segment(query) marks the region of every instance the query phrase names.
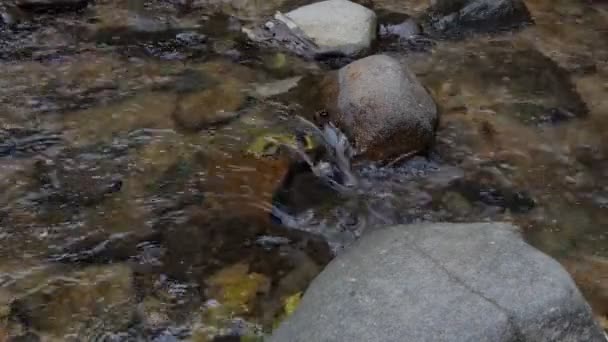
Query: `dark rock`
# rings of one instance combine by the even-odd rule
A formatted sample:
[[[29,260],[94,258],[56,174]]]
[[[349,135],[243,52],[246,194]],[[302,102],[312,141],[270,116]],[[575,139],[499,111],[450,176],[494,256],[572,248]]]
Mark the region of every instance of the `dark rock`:
[[[87,7],[90,1],[91,0],[17,0],[17,6],[21,9],[37,13],[42,12],[50,12],[55,13],[59,12],[76,11],[81,10]]]
[[[9,337],[8,342],[38,342],[42,339],[36,334],[32,332],[27,332],[18,336]]]
[[[513,117],[524,123],[532,125],[549,125],[562,123],[587,116],[589,110],[579,94],[567,71],[561,68],[552,60],[535,49],[524,47],[515,47],[512,43],[472,41],[465,47],[469,52],[455,55],[451,50],[442,50],[438,48],[428,60],[430,62],[424,69],[415,71],[425,74],[425,84],[439,94],[447,92],[443,88],[447,84],[458,84],[449,96],[455,98],[463,96],[464,92],[474,93],[490,101],[489,108],[500,115]],[[428,72],[431,70],[442,70],[442,72]]]
[[[125,261],[135,256],[141,243],[155,242],[159,240],[159,234],[151,230],[140,232],[131,232],[114,234],[107,236],[104,234],[95,234],[77,240],[62,248],[61,252],[51,256],[51,260],[57,262],[88,263],[103,263]]]
[[[474,224],[425,224],[406,226],[395,226],[370,232],[344,253],[338,256],[310,285],[294,314],[275,331],[270,341],[401,341],[494,341],[498,342],[569,341],[605,342],[604,334],[594,320],[590,309],[567,272],[554,260],[525,243],[514,226],[502,223]]]
[[[89,148],[68,150],[51,160],[38,161],[36,165],[35,176],[41,191],[39,200],[49,203],[63,204],[68,203],[74,206],[85,205],[93,205],[99,203],[108,196],[121,190],[122,186],[122,177],[127,156],[109,148]]]
[[[458,38],[469,33],[493,33],[520,27],[533,22],[525,4],[522,0],[460,0],[456,1],[448,0],[436,0],[434,5],[431,7],[426,15],[426,27],[430,34],[437,36],[451,38]]]
[[[16,7],[0,4],[0,28],[5,27],[13,27],[24,19],[26,13],[24,13]]]
[[[55,146],[60,145],[63,141],[62,137],[60,133],[20,128],[11,128],[7,129],[0,129],[0,157],[5,157],[9,156],[14,157],[29,157],[43,151]]]
[[[522,191],[518,191],[497,185],[489,184],[484,184],[473,181],[462,180],[458,180],[450,187],[455,191],[459,193],[471,202],[480,202],[489,206],[494,206],[509,210],[515,213],[524,213],[533,209],[536,205],[535,201],[526,193]]]
[[[11,304],[10,318],[63,341],[66,334],[77,334],[84,337],[88,336],[87,340],[105,331],[119,331],[128,327],[134,317],[135,311],[135,293],[133,285],[133,276],[131,271],[126,265],[117,264],[108,266],[93,266],[72,272],[63,277],[58,276],[23,294],[19,294]],[[98,324],[100,319],[105,324]]]
[[[205,35],[190,31],[185,31],[187,32],[182,32],[176,35],[176,40],[186,45],[194,45],[201,44],[205,42],[207,38]]]
[[[175,122],[182,128],[189,131],[198,131],[211,126],[223,124],[231,121],[239,116],[238,111],[245,101],[245,94],[237,88],[220,85],[200,92],[185,94],[178,99],[178,104],[172,116]]]

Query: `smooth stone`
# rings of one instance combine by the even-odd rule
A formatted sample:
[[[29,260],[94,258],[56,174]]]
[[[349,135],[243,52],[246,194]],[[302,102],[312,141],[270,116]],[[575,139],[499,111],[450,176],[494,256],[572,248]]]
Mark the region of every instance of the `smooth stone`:
[[[376,16],[373,11],[365,7],[346,0],[328,0],[307,5],[286,13],[287,17],[293,21],[297,26],[323,50],[327,52],[340,52],[348,55],[357,54],[370,47],[371,43],[376,38]]]
[[[436,105],[433,99],[406,65],[391,57],[384,55],[373,55],[354,62],[339,70],[336,84],[330,81],[326,86],[327,106],[330,110],[332,118],[347,135],[356,148],[357,153],[373,160],[385,160],[397,157],[407,153],[421,152],[430,145],[434,137],[434,131],[438,116]]]
[[[373,231],[364,236],[352,247],[332,261],[327,267],[310,285],[294,314],[279,326],[270,341],[312,342],[319,341],[449,341],[454,342],[467,341],[521,342],[534,341],[576,341],[605,342],[604,334],[594,320],[590,309],[567,272],[554,260],[524,242],[515,226],[505,223],[486,223],[464,224],[433,223],[404,226],[395,226]]]
[[[253,92],[254,95],[263,98],[271,97],[285,93],[297,86],[302,77],[301,76],[294,77],[262,84],[255,84],[255,88]]]

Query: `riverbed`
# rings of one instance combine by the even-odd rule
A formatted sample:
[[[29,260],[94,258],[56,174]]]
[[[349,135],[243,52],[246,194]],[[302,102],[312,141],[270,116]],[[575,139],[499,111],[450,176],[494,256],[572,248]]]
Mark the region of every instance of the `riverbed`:
[[[573,276],[605,328],[608,323],[608,37],[608,4],[599,1],[525,0],[535,24],[506,32],[472,35],[462,39],[435,40],[421,47],[392,40],[379,41],[371,52],[388,54],[406,63],[434,97],[441,115],[434,146],[427,152],[386,166],[356,159],[352,170],[360,181],[357,191],[341,194],[323,184],[309,172],[298,170],[280,148],[259,144],[268,137],[288,143],[297,140],[302,117],[312,119],[319,109],[322,76],[341,65],[308,60],[250,43],[240,29],[307,2],[303,1],[175,1],[99,0],[82,8],[42,9],[0,7],[0,190],[0,340],[9,336],[31,341],[210,341],[258,341],[290,313],[309,283],[335,255],[369,230],[388,225],[418,222],[510,221],[518,225],[529,243],[560,261]],[[379,23],[392,16],[418,16],[427,6],[425,1],[374,0],[363,3],[377,11]]]

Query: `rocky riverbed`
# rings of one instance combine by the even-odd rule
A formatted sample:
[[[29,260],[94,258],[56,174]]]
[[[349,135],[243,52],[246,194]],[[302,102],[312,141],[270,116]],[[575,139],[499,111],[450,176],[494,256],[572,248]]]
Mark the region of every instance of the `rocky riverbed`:
[[[382,227],[425,222],[508,222],[521,227],[525,241],[559,261],[573,277],[599,323],[608,328],[608,140],[608,5],[602,1],[494,0],[443,1],[333,0],[319,4],[302,0],[10,0],[0,3],[0,341],[259,341],[291,314],[310,283],[329,262],[361,237]]]

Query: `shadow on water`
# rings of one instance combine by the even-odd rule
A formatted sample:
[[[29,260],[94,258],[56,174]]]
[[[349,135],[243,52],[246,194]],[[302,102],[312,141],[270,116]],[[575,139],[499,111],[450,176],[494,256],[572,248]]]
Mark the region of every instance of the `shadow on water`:
[[[411,12],[395,13],[404,5],[391,0],[372,1],[385,33],[374,49],[406,61],[435,98],[442,115],[433,149],[389,167],[356,160],[348,167],[357,186],[341,187],[347,178],[324,138],[297,117],[323,123],[323,76],[337,65],[304,60],[280,51],[261,48],[245,41],[239,27],[261,20],[276,9],[286,10],[303,1],[236,2],[204,0],[179,3],[164,1],[99,0],[86,6],[30,9],[0,6],[0,203],[0,338],[114,341],[219,341],[259,339],[285,317],[306,287],[332,257],[369,230],[388,225],[424,221],[508,221],[518,223],[530,243],[558,259],[570,271],[600,317],[608,315],[605,278],[608,274],[608,151],[606,147],[608,73],[606,36],[608,8],[599,3],[535,0],[526,1],[536,24],[506,34],[471,36],[464,40],[430,40],[408,21],[421,12],[415,0]]]

